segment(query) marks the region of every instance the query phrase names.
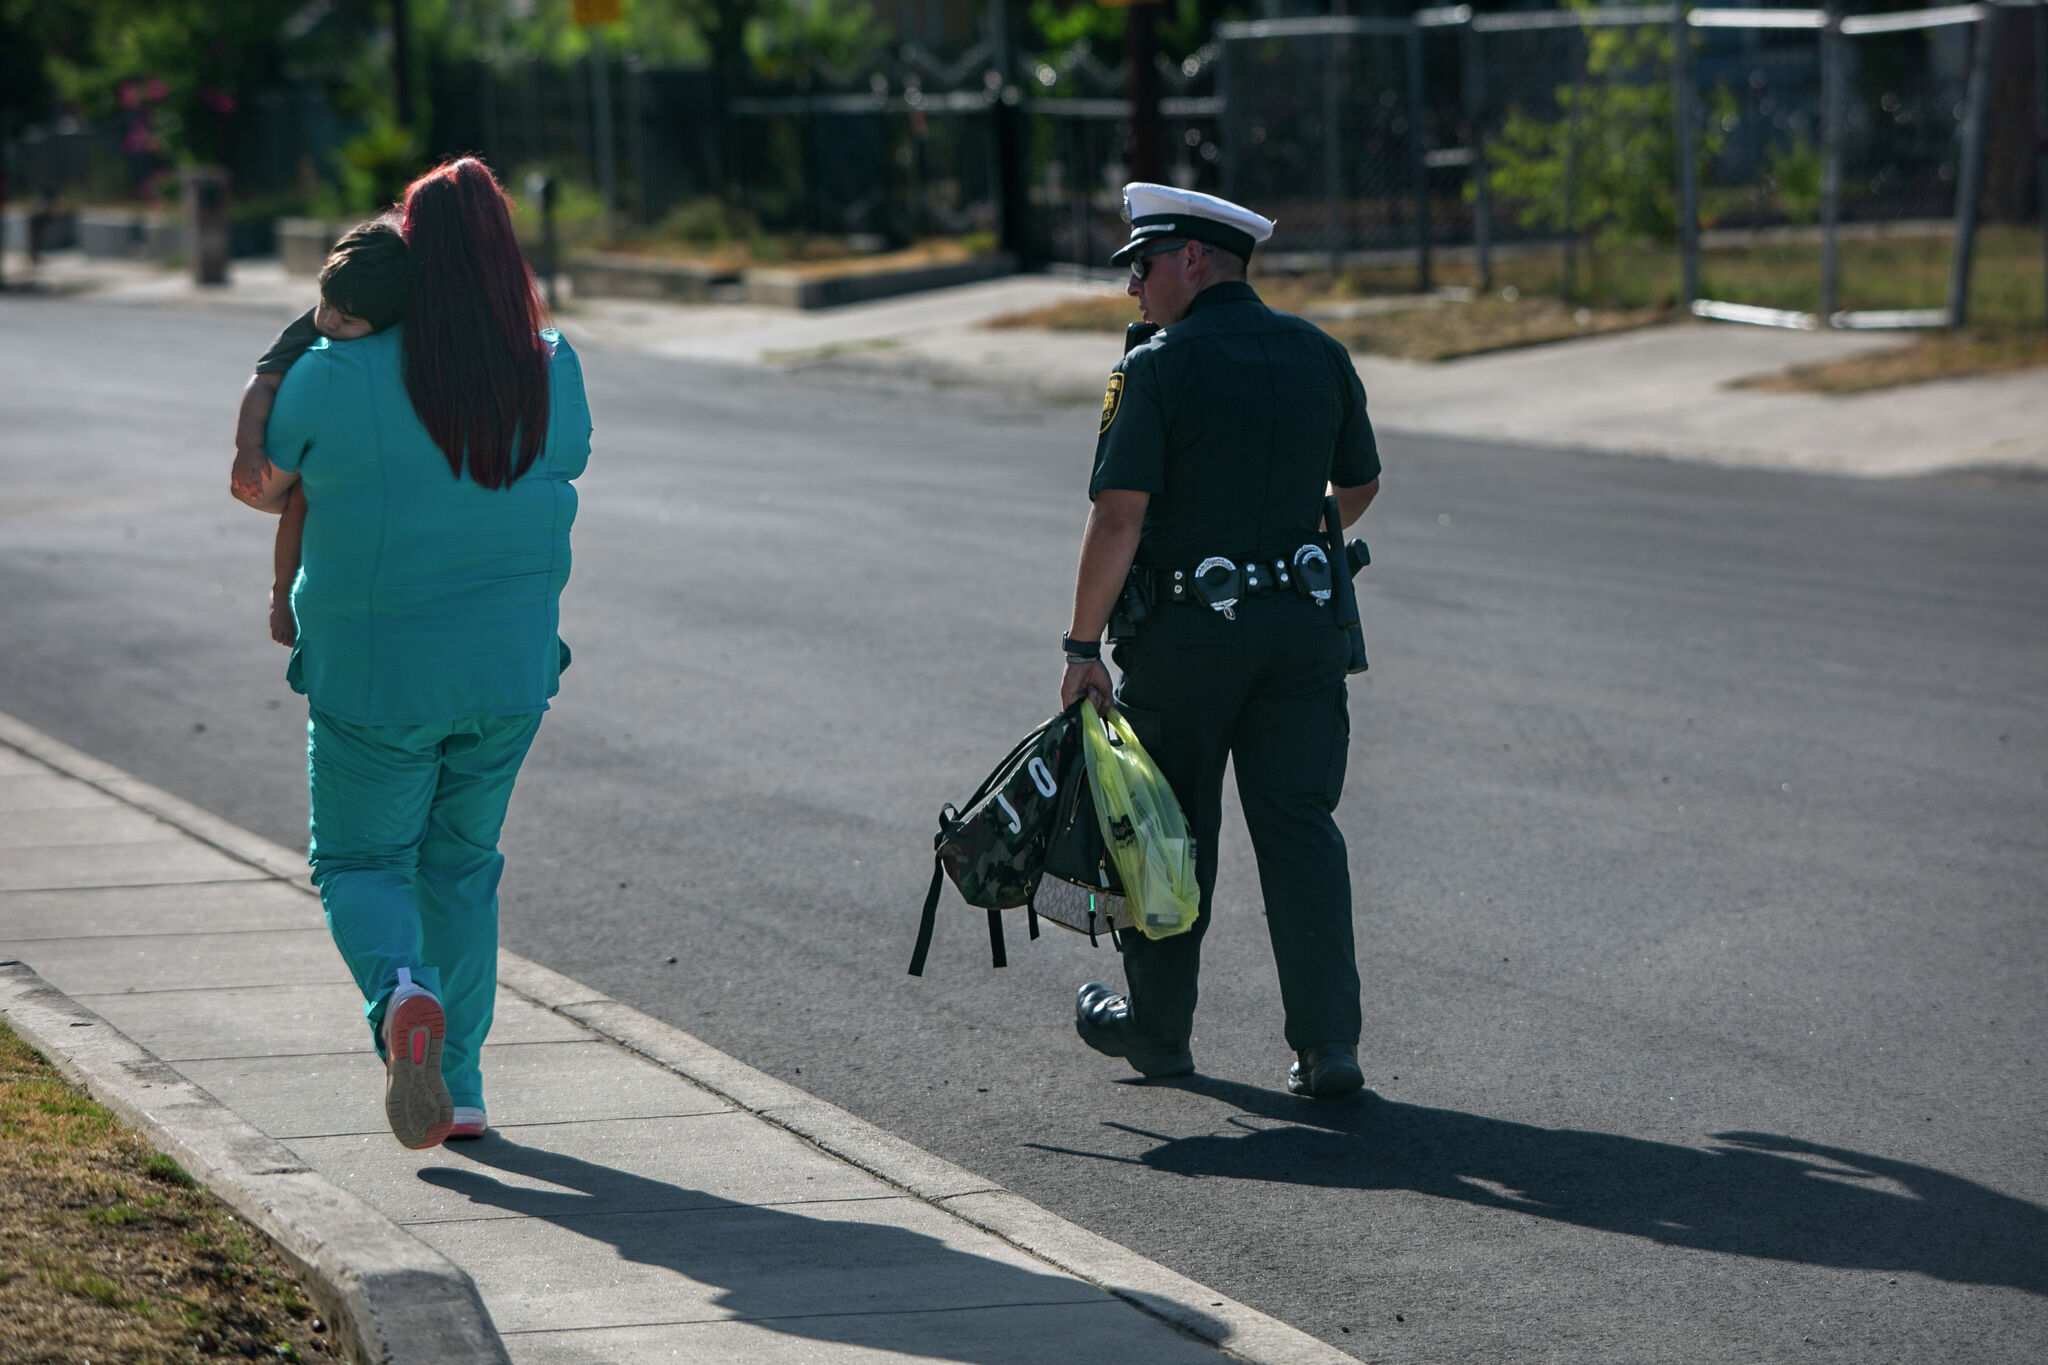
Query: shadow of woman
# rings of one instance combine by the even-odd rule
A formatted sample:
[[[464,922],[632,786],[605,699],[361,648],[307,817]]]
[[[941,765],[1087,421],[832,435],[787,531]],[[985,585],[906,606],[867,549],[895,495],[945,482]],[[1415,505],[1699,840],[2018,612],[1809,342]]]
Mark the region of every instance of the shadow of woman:
[[[1177,1138],[1109,1124],[1159,1143],[1137,1158],[1053,1148],[1069,1154],[1136,1163],[1169,1173],[1360,1189],[1403,1189],[1683,1247],[1831,1267],[1910,1271],[1957,1283],[2005,1286],[2048,1295],[2048,1210],[1932,1168],[1770,1134],[1738,1132],[1716,1134],[1714,1147],[1702,1149],[1594,1132],[1545,1128],[1362,1096],[1357,1102],[1312,1106],[1270,1090],[1197,1076],[1174,1085],[1237,1107],[1227,1132]]]
[[[591,1303],[592,1327],[665,1325],[736,1318],[782,1334],[916,1356],[993,1365],[1070,1358],[1092,1341],[1124,1341],[1126,1352],[1148,1359],[1212,1358],[1185,1338],[1087,1283],[954,1249],[933,1235],[849,1216],[868,1200],[820,1201],[797,1208],[749,1205],[506,1139],[496,1132],[448,1151],[491,1171],[553,1186],[547,1190],[508,1182],[484,1170],[439,1166],[421,1170],[418,1178],[482,1205],[535,1218],[614,1249],[625,1260],[674,1272],[701,1285],[718,1287],[709,1312],[685,1290],[680,1302],[656,1303],[653,1281],[625,1316]],[[632,1282],[602,1271],[593,1281],[612,1304]]]

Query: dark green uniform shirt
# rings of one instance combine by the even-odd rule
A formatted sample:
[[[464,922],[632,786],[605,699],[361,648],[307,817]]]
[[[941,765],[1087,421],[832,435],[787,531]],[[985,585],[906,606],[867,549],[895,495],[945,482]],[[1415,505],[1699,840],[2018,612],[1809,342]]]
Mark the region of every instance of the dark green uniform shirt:
[[[1191,566],[1214,554],[1240,562],[1278,558],[1319,537],[1325,483],[1352,488],[1376,479],[1382,471],[1360,381],[1347,351],[1329,335],[1298,317],[1268,308],[1246,282],[1214,284],[1196,296],[1186,316],[1131,351],[1117,367],[1105,397],[1090,497],[1111,488],[1151,494],[1136,557],[1139,564],[1162,567]]]

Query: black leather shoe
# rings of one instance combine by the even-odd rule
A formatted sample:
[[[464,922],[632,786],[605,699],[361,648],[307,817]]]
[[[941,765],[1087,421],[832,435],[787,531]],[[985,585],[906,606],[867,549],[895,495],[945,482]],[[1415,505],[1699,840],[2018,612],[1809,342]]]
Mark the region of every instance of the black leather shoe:
[[[1290,1070],[1286,1087],[1295,1095],[1320,1099],[1340,1098],[1358,1093],[1364,1087],[1364,1077],[1356,1057],[1356,1045],[1332,1043],[1312,1046],[1298,1052],[1296,1062]]]
[[[1184,1045],[1177,1050],[1163,1047],[1139,1034],[1132,1020],[1129,998],[1098,983],[1090,983],[1078,989],[1075,1020],[1076,1032],[1089,1047],[1107,1056],[1125,1059],[1132,1067],[1147,1078],[1169,1078],[1192,1074],[1195,1069],[1191,1051]]]

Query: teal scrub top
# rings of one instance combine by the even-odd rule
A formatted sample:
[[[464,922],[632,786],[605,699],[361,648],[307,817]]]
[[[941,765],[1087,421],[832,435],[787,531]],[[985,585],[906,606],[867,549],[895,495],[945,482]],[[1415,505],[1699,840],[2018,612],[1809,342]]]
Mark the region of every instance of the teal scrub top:
[[[578,504],[572,480],[586,469],[592,427],[577,356],[557,331],[540,333],[551,349],[549,432],[534,466],[508,488],[490,490],[455,475],[416,414],[405,388],[402,326],[359,339],[319,342],[291,367],[277,395],[267,430],[267,453],[278,467],[299,472],[308,505],[301,563],[291,598],[299,632],[286,677],[323,714],[362,725],[416,725],[544,711],[569,656],[558,635],[559,597],[571,568],[570,532]]]

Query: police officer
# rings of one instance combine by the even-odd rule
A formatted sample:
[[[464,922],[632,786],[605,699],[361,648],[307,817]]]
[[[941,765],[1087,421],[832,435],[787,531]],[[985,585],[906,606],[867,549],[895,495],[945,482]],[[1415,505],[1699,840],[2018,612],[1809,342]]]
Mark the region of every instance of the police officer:
[[[1127,995],[1091,982],[1078,993],[1075,1027],[1086,1044],[1154,1078],[1189,1074],[1200,949],[1212,913],[1225,764],[1232,761],[1254,849],[1284,1004],[1292,1092],[1323,1099],[1352,1094],[1364,1085],[1356,1054],[1361,1018],[1345,843],[1333,817],[1344,779],[1349,732],[1345,680],[1350,653],[1327,591],[1349,564],[1327,565],[1319,533],[1325,496],[1334,492],[1346,525],[1361,515],[1377,491],[1380,464],[1360,382],[1345,348],[1308,322],[1268,308],[1244,279],[1251,253],[1274,229],[1271,220],[1215,196],[1138,182],[1123,191],[1132,236],[1111,258],[1132,268],[1129,288],[1147,325],[1110,378],[1101,418],[1061,689],[1063,706],[1085,693],[1106,707],[1113,687],[1100,657],[1104,632],[1128,585],[1151,609],[1112,655],[1123,675],[1113,697],[1179,798],[1196,842],[1201,911],[1188,933],[1153,941],[1134,931],[1121,935]]]

